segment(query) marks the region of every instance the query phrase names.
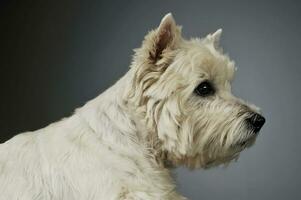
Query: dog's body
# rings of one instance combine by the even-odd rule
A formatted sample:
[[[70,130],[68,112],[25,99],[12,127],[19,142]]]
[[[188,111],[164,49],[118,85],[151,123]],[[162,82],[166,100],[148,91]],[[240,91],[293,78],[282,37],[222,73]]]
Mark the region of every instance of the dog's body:
[[[158,29],[149,33],[146,37],[141,48],[137,49],[129,72],[113,86],[96,98],[77,110],[74,115],[40,130],[18,135],[0,146],[0,199],[6,200],[60,200],[64,199],[107,200],[115,199],[148,200],[169,200],[186,199],[175,191],[175,186],[168,170],[168,166],[186,165],[192,168],[204,168],[228,162],[238,157],[240,151],[254,143],[256,134],[264,123],[255,125],[259,118],[258,109],[231,95],[230,83],[234,73],[234,64],[227,56],[223,55],[217,45],[221,31],[209,35],[204,39],[184,40],[170,13],[162,21]]]
[[[167,171],[156,164],[154,160],[150,158],[146,145],[140,142],[137,134],[137,130],[126,113],[122,109],[121,95],[127,79],[122,79],[114,86],[80,109],[72,116],[38,131],[18,135],[0,146],[0,199],[15,200],[15,199],[30,200],[36,199],[43,200],[68,200],[77,199],[88,200],[133,199],[157,199],[169,199],[161,195],[165,194],[172,199],[179,199],[173,191],[174,187]]]

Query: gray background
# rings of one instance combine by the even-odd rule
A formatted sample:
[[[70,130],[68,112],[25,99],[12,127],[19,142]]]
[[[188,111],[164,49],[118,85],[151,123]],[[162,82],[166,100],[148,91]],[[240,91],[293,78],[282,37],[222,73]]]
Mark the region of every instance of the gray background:
[[[301,199],[300,186],[301,182],[300,167],[301,162],[300,149],[301,136],[299,128],[301,69],[300,65],[301,5],[298,1],[151,1],[96,1],[62,0],[58,2],[50,1],[0,1],[0,36],[1,40],[0,51],[0,140],[3,142],[19,132],[37,129],[72,113],[74,109],[96,96],[112,84],[127,71],[133,48],[138,47],[147,31],[157,26],[162,16],[171,11],[178,23],[183,25],[183,34],[188,37],[203,36],[221,27],[224,31],[221,43],[224,48],[236,62],[238,66],[238,72],[233,86],[235,94],[261,107],[267,120],[255,146],[243,152],[240,159],[226,168],[221,167],[208,170],[201,170],[192,172],[182,168],[175,170],[180,191],[192,200],[204,199],[217,200],[249,200],[260,199],[264,200]]]

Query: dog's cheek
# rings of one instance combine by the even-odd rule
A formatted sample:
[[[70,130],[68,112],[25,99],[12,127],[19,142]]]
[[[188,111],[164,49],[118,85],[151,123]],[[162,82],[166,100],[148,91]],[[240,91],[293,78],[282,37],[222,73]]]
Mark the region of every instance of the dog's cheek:
[[[170,112],[166,106],[164,106],[161,114],[159,122],[158,120],[157,130],[159,139],[161,140],[163,144],[163,148],[167,150],[168,151],[172,151],[176,148],[176,144],[178,139],[178,126],[175,122]]]

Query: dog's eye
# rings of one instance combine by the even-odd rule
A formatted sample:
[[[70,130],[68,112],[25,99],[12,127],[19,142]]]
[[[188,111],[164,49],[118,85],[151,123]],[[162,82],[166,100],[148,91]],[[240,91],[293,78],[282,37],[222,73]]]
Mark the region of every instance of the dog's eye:
[[[195,88],[195,92],[199,95],[204,97],[207,96],[214,94],[215,91],[211,83],[207,81],[203,81],[205,82],[200,83],[196,89]]]

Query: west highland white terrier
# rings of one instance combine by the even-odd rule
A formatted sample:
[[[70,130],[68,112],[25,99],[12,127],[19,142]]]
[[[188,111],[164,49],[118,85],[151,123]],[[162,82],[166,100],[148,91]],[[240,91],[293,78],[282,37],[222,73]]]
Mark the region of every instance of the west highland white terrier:
[[[171,167],[183,165],[193,168],[205,168],[227,163],[238,157],[240,152],[253,144],[265,120],[259,113],[259,109],[234,96],[231,92],[231,84],[235,71],[234,62],[222,52],[219,42],[222,31],[220,29],[202,39],[198,38],[187,40],[181,36],[181,27],[177,26],[171,14],[167,14],[162,20],[158,28],[147,34],[140,48],[136,49],[129,71],[116,83],[100,95],[75,111],[74,115],[39,130],[20,134],[0,145],[0,200],[154,200],[170,200],[187,199],[176,192],[174,182],[169,171]]]

